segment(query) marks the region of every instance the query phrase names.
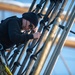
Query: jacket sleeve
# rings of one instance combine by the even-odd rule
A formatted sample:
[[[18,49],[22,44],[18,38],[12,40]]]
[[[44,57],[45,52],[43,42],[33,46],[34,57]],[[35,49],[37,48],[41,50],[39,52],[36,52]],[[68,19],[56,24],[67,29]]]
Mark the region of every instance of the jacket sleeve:
[[[16,44],[21,43],[27,42],[29,39],[33,39],[33,35],[32,34],[28,34],[22,33],[21,32],[18,22],[15,20],[11,20],[8,24],[8,33],[10,41]]]

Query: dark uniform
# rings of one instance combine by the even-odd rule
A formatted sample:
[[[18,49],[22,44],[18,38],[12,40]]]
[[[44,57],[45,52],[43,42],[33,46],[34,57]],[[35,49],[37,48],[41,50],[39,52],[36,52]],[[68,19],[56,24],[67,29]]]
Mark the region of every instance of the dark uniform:
[[[15,16],[11,16],[13,17],[10,17],[6,19],[1,21],[0,26],[0,43],[3,45],[4,49],[8,48],[14,45],[15,44],[23,43],[28,41],[29,39],[33,39],[33,35],[31,34],[26,34],[25,32],[25,34],[21,32],[22,26],[22,18],[19,18]]]

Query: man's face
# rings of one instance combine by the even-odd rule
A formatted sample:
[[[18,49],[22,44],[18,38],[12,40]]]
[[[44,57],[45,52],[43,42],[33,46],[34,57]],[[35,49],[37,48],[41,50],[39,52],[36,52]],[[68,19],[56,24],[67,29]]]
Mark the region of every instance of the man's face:
[[[30,30],[34,29],[36,27],[28,21],[29,20],[23,19],[22,22],[22,29],[27,31]]]

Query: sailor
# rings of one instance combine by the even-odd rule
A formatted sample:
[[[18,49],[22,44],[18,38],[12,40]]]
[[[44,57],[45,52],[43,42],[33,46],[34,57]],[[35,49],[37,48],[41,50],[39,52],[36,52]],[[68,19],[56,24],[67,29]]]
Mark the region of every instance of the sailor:
[[[3,46],[4,49],[12,47],[15,43],[16,45],[20,43],[20,44],[23,43],[24,43],[31,39],[39,39],[41,35],[40,32],[35,32],[36,30],[36,28],[38,24],[38,19],[37,14],[36,14],[32,12],[25,12],[27,13],[23,13],[21,18],[16,17],[18,16],[13,16],[9,17],[4,20],[1,21],[0,26],[0,42]],[[26,31],[31,31],[29,30],[34,30],[35,33],[30,33],[32,34],[25,33]],[[24,33],[22,32],[20,31],[23,30],[24,32]]]

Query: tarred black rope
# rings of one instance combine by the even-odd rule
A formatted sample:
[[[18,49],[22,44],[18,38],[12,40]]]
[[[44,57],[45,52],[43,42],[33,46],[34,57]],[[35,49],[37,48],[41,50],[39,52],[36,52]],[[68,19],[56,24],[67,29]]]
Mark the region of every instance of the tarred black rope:
[[[60,28],[63,29],[65,28],[65,26],[59,25]],[[71,30],[69,31],[74,34],[75,34],[75,32]]]
[[[39,9],[43,6],[41,5],[47,1],[45,0],[41,0],[39,4],[36,5],[36,8],[31,12],[35,12],[37,9],[38,7]]]

